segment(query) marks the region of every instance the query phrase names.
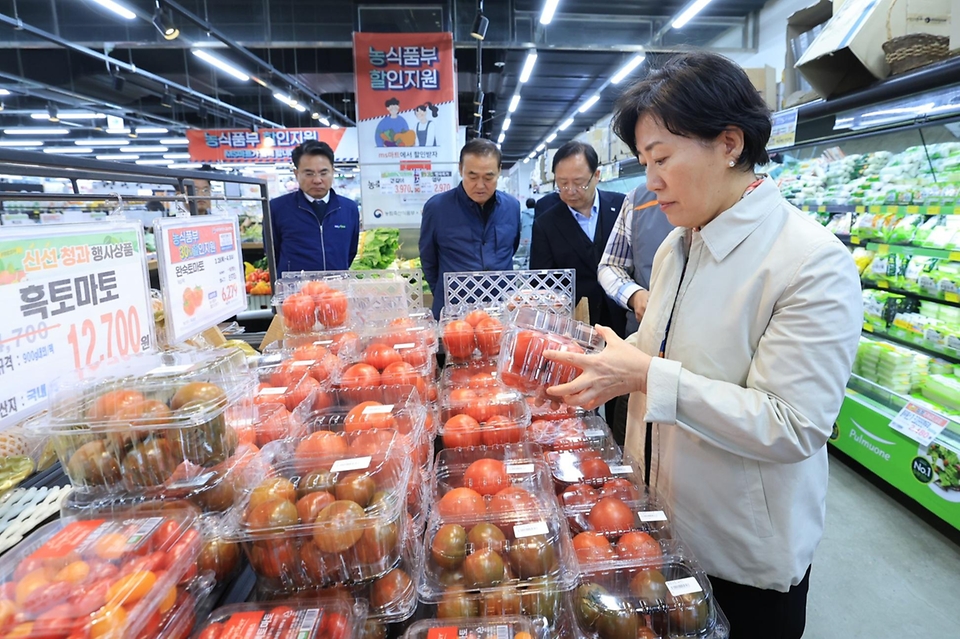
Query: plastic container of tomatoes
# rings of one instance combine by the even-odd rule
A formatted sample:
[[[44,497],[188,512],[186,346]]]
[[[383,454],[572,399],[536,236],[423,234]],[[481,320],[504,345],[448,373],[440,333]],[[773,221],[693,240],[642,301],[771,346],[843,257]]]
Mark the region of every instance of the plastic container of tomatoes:
[[[599,491],[608,481],[619,478],[627,481],[639,488],[643,487],[642,469],[638,462],[623,454],[618,445],[603,447],[545,452],[545,459],[549,467],[557,494],[561,495],[570,485],[587,484]]]
[[[567,293],[547,288],[536,288],[528,286],[507,288],[502,295],[502,305],[508,313],[515,313],[526,309],[569,316],[573,310],[573,301]]]
[[[460,388],[467,388],[490,387],[490,376],[499,384],[499,380],[496,379],[496,371],[497,365],[496,358],[475,359],[467,362],[447,362],[440,374],[440,385],[444,391]]]
[[[510,616],[499,616],[474,619],[464,619],[459,623],[452,623],[448,620],[428,619],[418,621],[411,625],[403,636],[404,639],[547,639],[551,636],[545,618]]]
[[[529,493],[535,503],[533,509],[537,511],[556,507],[549,474],[549,470],[544,462],[540,446],[528,443],[512,444],[443,449],[437,453],[433,474],[433,498],[438,501],[453,490],[466,488],[479,494],[487,502],[504,488],[520,488]],[[438,504],[437,511],[442,511]]]
[[[289,373],[305,371],[318,382],[322,384],[338,374],[343,367],[343,362],[332,349],[333,344],[332,340],[316,340],[312,342],[293,346],[285,342],[277,342],[258,359],[257,366],[268,367],[281,366],[287,369],[293,369]],[[345,343],[349,344],[353,339],[348,337]],[[325,344],[314,342],[327,342]]]
[[[167,639],[188,639],[194,631],[197,620],[205,618],[212,608],[215,582],[211,574],[200,574],[185,585],[178,585],[176,599],[171,607],[162,612],[158,610],[155,626],[152,619],[141,631],[137,639],[152,639],[156,637]],[[169,603],[169,599],[161,605],[161,610]]]
[[[253,408],[252,395],[254,381],[249,374],[244,354],[238,349],[170,351],[162,354],[141,354],[98,367],[67,373],[51,382],[51,406],[46,418],[32,425],[38,433],[49,435],[66,474],[74,486],[101,490],[136,491],[166,486],[183,465],[191,465],[207,470],[218,468],[232,457],[237,447],[237,434],[230,424],[250,421]]]
[[[515,390],[502,387],[494,383],[484,387],[454,389],[443,393],[440,402],[440,425],[439,433],[443,446],[449,448],[470,446],[518,443],[523,439],[523,434],[530,424],[528,408],[523,396]]]
[[[583,567],[579,585],[569,593],[569,606],[580,636],[591,639],[613,639],[621,637],[645,637],[650,639],[689,637],[725,639],[729,636],[729,624],[715,601],[710,583],[705,573],[681,544],[674,544],[663,557],[652,560],[623,560]]]
[[[259,382],[253,400],[255,404],[283,404],[291,414],[301,408],[308,411],[316,407],[322,407],[322,404],[316,406],[317,401],[323,402],[323,397],[317,397],[319,391],[329,385],[320,383],[310,373],[307,366],[291,359],[280,363],[263,364],[257,367],[256,372]]]
[[[399,560],[403,529],[409,517],[406,511],[411,463],[409,452],[397,433],[382,429],[347,433],[317,431],[304,438],[279,440],[266,445],[244,473],[243,496],[227,516],[235,539],[240,542],[256,574],[274,589],[291,591],[340,583],[353,583],[375,578],[390,570]]]
[[[513,327],[505,333],[498,361],[499,380],[507,386],[538,397],[545,397],[547,388],[572,381],[582,371],[575,366],[548,360],[542,355],[545,350],[552,350],[592,354],[601,351],[605,344],[601,336],[590,326],[553,313],[521,307],[516,314]]]
[[[283,323],[285,335],[300,335],[325,330],[352,326],[357,323],[353,310],[352,297],[348,280],[323,278],[309,279],[289,274],[276,281],[273,302]]]
[[[342,598],[331,598],[308,602],[295,600],[266,603],[247,603],[230,605],[215,609],[193,635],[193,639],[353,639],[362,626],[366,611],[362,604]]]
[[[524,440],[540,445],[544,452],[591,449],[602,449],[619,450],[608,424],[597,415],[589,414],[577,417],[570,417],[558,420],[542,420],[532,421],[530,427],[524,431]]]
[[[438,352],[438,324],[429,313],[416,313],[377,321],[373,320],[367,321],[361,329],[359,342],[352,343],[351,361],[383,360],[385,356],[391,357],[393,361],[404,361],[427,373],[426,365],[436,362],[433,356]],[[394,353],[387,351],[384,347],[392,348]],[[383,364],[390,364],[389,360]]]
[[[508,325],[505,310],[501,304],[477,304],[446,305],[442,308],[439,328],[448,362],[463,362],[478,358],[494,358],[500,353],[502,336]]]
[[[342,348],[360,337],[351,325],[332,329],[327,329],[298,334],[284,334],[282,338],[269,344],[262,349],[263,355],[272,355],[282,351],[290,352],[300,349],[307,349],[317,346],[323,347],[332,354],[337,356]]]
[[[200,545],[196,511],[192,508],[169,508],[164,510],[140,510],[125,517],[108,516],[92,519],[68,518],[57,520],[38,529],[0,559],[0,631],[5,636],[32,637],[66,636],[77,631],[85,636],[140,637],[158,625],[162,616],[173,607],[178,597],[178,585],[186,585],[196,574],[196,560]]]
[[[539,401],[534,397],[527,397],[526,399],[531,415],[531,421],[551,421],[560,420],[587,414],[583,409],[571,406],[561,402],[558,404],[554,401]]]

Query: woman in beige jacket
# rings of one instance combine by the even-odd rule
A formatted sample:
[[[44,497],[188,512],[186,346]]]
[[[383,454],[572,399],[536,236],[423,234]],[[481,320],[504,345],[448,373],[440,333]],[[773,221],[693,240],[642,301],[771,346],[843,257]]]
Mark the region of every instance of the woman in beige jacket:
[[[715,53],[678,54],[626,92],[618,104],[613,127],[646,167],[648,189],[654,191],[668,220],[677,227],[659,249],[654,262],[649,303],[639,331],[626,342],[601,327],[608,347],[596,357],[552,352],[552,358],[580,365],[585,372],[571,383],[550,390],[569,403],[594,408],[613,396],[631,393],[625,449],[645,465],[649,483],[673,507],[675,528],[711,576],[717,602],[730,619],[733,638],[793,639],[802,636],[811,563],[823,531],[828,476],[826,443],[840,408],[858,342],[862,318],[858,272],[848,251],[835,237],[784,200],[773,181],[754,174],[755,166],[768,162],[769,111],[741,68]]]

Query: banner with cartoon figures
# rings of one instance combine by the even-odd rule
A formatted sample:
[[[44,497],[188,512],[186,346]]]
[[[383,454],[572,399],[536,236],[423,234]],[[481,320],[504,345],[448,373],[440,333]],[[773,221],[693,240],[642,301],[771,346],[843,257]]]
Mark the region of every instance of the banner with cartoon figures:
[[[433,195],[453,188],[459,181],[457,169],[458,152],[456,88],[452,33],[354,33],[354,42],[357,89],[357,128],[362,187],[362,208],[365,226],[418,227],[423,204]]]

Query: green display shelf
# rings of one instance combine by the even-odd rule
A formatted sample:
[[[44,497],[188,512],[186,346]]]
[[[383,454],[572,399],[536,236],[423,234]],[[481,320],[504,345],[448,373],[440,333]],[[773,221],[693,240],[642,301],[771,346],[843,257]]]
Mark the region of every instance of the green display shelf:
[[[947,215],[960,214],[960,206],[922,205],[798,205],[801,210],[809,212],[832,213],[863,213],[889,215],[909,215],[918,214],[931,216],[936,215]]]
[[[876,281],[868,280],[861,280],[862,288],[867,289],[883,290],[915,298],[921,300],[934,302],[949,306],[960,307],[960,297],[952,293],[948,293],[943,296],[937,296],[891,286],[888,282],[880,280]]]
[[[960,353],[951,349],[940,349],[935,347],[931,344],[920,341],[915,341],[909,337],[907,333],[895,327],[889,327],[886,331],[882,331],[869,324],[864,324],[863,329],[863,333],[868,336],[875,337],[910,348],[931,356],[949,361],[955,364],[960,364]]]
[[[918,246],[889,244],[869,241],[865,245],[867,249],[875,252],[879,255],[896,254],[903,255],[931,257],[951,261],[960,261],[960,251],[953,251],[945,249],[937,249]],[[859,242],[853,241],[854,245]]]

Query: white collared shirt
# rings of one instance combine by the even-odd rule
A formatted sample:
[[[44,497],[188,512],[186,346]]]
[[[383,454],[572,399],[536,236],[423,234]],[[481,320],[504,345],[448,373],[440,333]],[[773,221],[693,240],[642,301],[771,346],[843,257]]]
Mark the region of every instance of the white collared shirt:
[[[304,196],[311,204],[318,199],[311,196],[301,189]],[[326,204],[329,204],[331,190],[328,190],[327,194],[322,198],[319,199]]]
[[[597,188],[595,195],[590,217],[585,216],[568,205],[568,208],[583,231],[592,242],[594,240],[598,223],[599,205],[599,191]]]

